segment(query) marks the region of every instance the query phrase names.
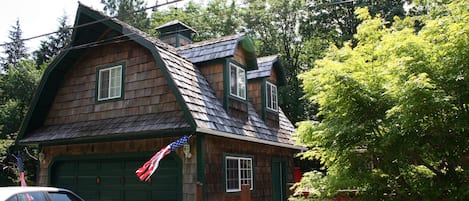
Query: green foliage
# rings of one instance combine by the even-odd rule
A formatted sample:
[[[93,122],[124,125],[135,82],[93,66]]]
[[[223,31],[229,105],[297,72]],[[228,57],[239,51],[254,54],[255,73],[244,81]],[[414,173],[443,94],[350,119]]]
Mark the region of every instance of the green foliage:
[[[47,40],[42,40],[39,49],[33,52],[34,57],[36,62],[38,66],[41,66],[42,64],[50,62],[55,56],[59,54],[60,50],[66,47],[70,43],[72,31],[69,24],[68,26],[67,23],[68,17],[65,15],[59,18],[59,26],[56,34],[49,36]]]
[[[7,57],[1,58],[2,62],[2,69],[3,71],[8,70],[11,66],[16,67],[19,63],[22,60],[27,58],[28,56],[27,49],[25,45],[22,37],[22,33],[23,33],[21,29],[19,19],[16,22],[15,26],[12,26],[12,30],[10,31],[9,32],[9,36],[10,42],[4,46],[4,52],[6,56]]]
[[[331,47],[324,59],[316,61],[316,68],[300,75],[307,97],[313,102],[319,105],[320,122],[303,122],[299,124],[298,140],[311,148],[302,157],[320,159],[327,169],[327,173],[322,179],[307,182],[314,186],[319,183],[327,189],[316,197],[333,196],[338,189],[360,189],[360,200],[467,200],[469,194],[468,179],[469,161],[467,161],[469,146],[468,130],[469,112],[468,56],[469,52],[469,2],[457,0],[436,8],[431,17],[425,16],[401,19],[395,17],[392,25],[386,24],[382,19],[370,16],[368,9],[357,9],[357,19],[364,20],[357,28],[357,33],[353,36],[357,44],[347,43],[341,48]],[[417,32],[414,26],[417,19],[425,25]]]
[[[303,28],[303,34],[307,36],[313,34],[321,34],[324,39],[328,39],[332,42],[339,46],[341,46],[344,41],[348,41],[353,39],[353,35],[358,32],[356,29],[361,20],[357,18],[355,14],[354,15],[355,10],[361,7],[368,7],[372,16],[376,16],[379,15],[384,20],[388,22],[392,22],[395,16],[402,17],[406,15],[404,8],[404,4],[411,1],[409,0],[388,0],[384,1],[366,0],[344,1],[316,0],[308,2],[307,6],[308,12],[312,15],[307,19],[308,21]]]
[[[0,167],[2,171],[0,171],[0,185],[11,185],[17,182],[16,160],[12,155],[13,152],[21,149],[20,145],[14,144],[20,125],[28,109],[33,93],[35,90],[43,71],[44,66],[43,64],[39,70],[34,60],[21,60],[17,67],[8,69],[5,73],[0,75],[0,151]],[[29,158],[25,157],[24,159],[26,174],[33,179],[35,178],[35,161],[33,161]]]
[[[127,23],[141,30],[145,31],[149,26],[150,21],[147,16],[146,10],[142,10],[147,7],[144,0],[101,0],[101,2],[104,6],[104,11],[106,11],[109,15],[113,16],[117,16],[118,19]]]

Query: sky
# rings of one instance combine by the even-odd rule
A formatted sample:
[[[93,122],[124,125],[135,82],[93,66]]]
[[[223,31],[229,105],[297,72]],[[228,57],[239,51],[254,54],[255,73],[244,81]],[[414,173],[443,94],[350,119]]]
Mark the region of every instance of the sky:
[[[10,42],[8,38],[9,32],[15,24],[17,19],[19,19],[20,27],[23,32],[23,38],[28,38],[34,36],[56,31],[59,25],[58,19],[65,14],[68,16],[68,24],[73,24],[78,4],[78,0],[1,0],[0,5],[0,43]],[[41,40],[45,40],[46,36],[41,38],[25,41],[26,46],[30,52],[35,50],[39,45]],[[103,7],[99,0],[80,0],[81,3],[101,11]]]
[[[59,24],[58,19],[64,15],[64,14],[68,16],[68,24],[72,25],[74,21],[76,12],[78,7],[78,0],[4,0],[0,0],[0,44],[8,42],[12,42],[8,38],[9,32],[15,24],[17,19],[19,19],[21,29],[23,33],[22,37],[27,38],[57,31]],[[29,52],[36,50],[39,46],[41,40],[46,40],[48,37],[41,37],[41,38],[24,41]],[[83,4],[97,10],[102,11],[103,7],[100,0],[79,0]],[[154,6],[157,0],[146,0],[147,4],[147,7]],[[180,2],[175,6],[183,6],[184,2]],[[4,51],[0,46],[0,54]],[[161,1],[166,2],[171,0]]]

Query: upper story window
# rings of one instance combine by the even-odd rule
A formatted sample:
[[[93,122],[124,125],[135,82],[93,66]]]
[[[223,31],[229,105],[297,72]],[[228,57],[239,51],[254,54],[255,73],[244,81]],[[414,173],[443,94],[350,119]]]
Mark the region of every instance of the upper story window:
[[[117,66],[113,66],[99,69],[98,72],[98,79],[97,83],[98,87],[97,91],[98,101],[111,100],[109,99],[121,98],[122,96],[122,90],[123,66],[121,65],[115,65]]]
[[[252,158],[242,157],[237,157],[227,156],[225,159],[225,165],[226,187],[226,192],[237,192],[241,191],[241,185],[246,184],[250,185],[251,191],[253,188],[253,175]]]
[[[278,99],[277,86],[269,82],[266,82],[266,107],[271,110],[276,111],[278,111]]]
[[[236,64],[230,63],[230,69],[229,67],[230,73],[230,93],[231,95],[246,101],[246,75],[245,70],[237,65]]]

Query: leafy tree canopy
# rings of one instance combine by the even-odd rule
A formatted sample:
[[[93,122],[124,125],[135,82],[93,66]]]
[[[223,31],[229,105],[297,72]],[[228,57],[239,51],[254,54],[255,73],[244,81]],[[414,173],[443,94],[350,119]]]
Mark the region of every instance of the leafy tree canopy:
[[[315,189],[316,198],[334,195],[338,189],[360,189],[361,200],[467,200],[469,196],[469,160],[469,80],[468,62],[469,54],[469,1],[456,0],[438,7],[431,14],[420,17],[394,18],[392,25],[388,25],[379,17],[370,17],[368,9],[364,8],[356,11],[359,20],[363,21],[358,27],[355,36],[356,46],[346,42],[342,48],[331,47],[325,58],[317,61],[314,69],[300,75],[307,97],[319,106],[320,122],[303,122],[299,124],[298,135],[299,140],[311,149],[302,156],[320,159],[327,169],[327,175],[306,183]],[[414,29],[417,20],[423,23],[422,29]],[[317,174],[310,174],[310,178],[317,178]]]
[[[149,24],[149,20],[146,11],[142,9],[146,9],[146,4],[144,0],[101,0],[101,2],[104,6],[104,11],[106,11],[109,15],[113,16],[117,16],[118,19],[123,21],[131,25],[144,31],[148,28]]]

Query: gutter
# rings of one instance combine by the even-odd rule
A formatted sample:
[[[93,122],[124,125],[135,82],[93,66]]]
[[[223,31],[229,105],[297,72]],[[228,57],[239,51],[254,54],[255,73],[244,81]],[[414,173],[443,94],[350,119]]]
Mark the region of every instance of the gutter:
[[[246,136],[223,132],[210,129],[197,127],[196,132],[205,133],[217,136],[246,141],[252,142],[269,145],[287,148],[304,151],[308,150],[307,149],[306,147],[293,145],[277,142],[265,140],[262,140],[254,137]]]

